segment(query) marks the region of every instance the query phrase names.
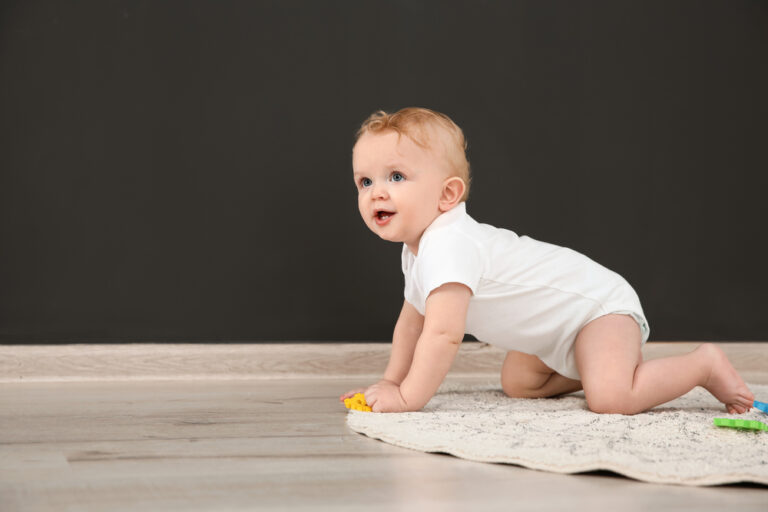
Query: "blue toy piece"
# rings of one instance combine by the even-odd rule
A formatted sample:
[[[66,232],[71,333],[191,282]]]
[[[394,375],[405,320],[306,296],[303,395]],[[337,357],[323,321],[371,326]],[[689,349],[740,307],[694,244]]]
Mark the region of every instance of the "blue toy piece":
[[[754,407],[762,411],[763,412],[768,414],[768,404],[766,403],[761,402],[757,401],[754,401],[753,406]]]

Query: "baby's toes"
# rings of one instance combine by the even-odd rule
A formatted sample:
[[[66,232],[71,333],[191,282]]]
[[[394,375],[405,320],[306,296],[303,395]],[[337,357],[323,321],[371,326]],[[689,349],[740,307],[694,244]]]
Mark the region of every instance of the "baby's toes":
[[[750,410],[750,406],[743,403],[739,403],[735,405],[738,414],[743,414],[749,411]]]
[[[737,404],[745,409],[745,412],[750,410],[753,406],[754,400],[753,400],[746,396],[741,396],[737,398],[736,402]]]
[[[738,403],[730,403],[725,405],[730,415],[731,414],[742,414],[748,410],[745,407]]]
[[[744,389],[740,390],[737,395],[737,401],[741,403],[747,404],[751,407],[754,401],[754,396],[752,392],[748,388],[744,387]]]

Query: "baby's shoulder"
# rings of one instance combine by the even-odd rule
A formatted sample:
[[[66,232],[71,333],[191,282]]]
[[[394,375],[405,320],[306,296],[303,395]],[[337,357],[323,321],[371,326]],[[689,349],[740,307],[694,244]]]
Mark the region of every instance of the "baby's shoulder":
[[[487,251],[500,244],[507,245],[517,243],[520,237],[514,232],[503,228],[499,228],[489,224],[479,223],[468,217],[462,222],[442,227],[433,231],[425,233],[423,239],[425,245],[441,247],[453,247],[470,248],[482,251]]]
[[[456,229],[441,229],[434,231],[423,237],[419,245],[418,257],[414,259],[419,269],[434,268],[465,268],[470,267],[485,268],[488,256],[487,251],[480,240],[465,231]]]
[[[458,249],[466,247],[477,248],[481,247],[481,238],[470,230],[464,229],[461,226],[451,225],[427,232],[423,235],[419,245],[419,252],[427,252],[431,253],[453,249]]]

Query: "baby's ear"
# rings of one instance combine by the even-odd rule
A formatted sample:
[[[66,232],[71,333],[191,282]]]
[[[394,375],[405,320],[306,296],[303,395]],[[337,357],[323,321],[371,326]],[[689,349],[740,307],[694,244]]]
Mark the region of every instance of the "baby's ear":
[[[456,175],[445,180],[443,184],[443,188],[439,203],[440,212],[445,212],[453,208],[457,204],[459,203],[465,192],[466,186],[463,180]]]

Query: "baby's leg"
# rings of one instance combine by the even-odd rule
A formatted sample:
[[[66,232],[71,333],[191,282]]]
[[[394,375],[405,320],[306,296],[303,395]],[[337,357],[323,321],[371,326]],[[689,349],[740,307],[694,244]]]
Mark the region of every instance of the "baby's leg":
[[[575,358],[589,408],[595,412],[606,413],[635,414],[652,408],[681,396],[697,386],[703,386],[728,407],[729,413],[742,413],[748,411],[755,398],[720,349],[715,345],[705,343],[689,354],[646,361],[642,361],[640,328],[629,315],[612,314],[601,317],[587,324],[580,332],[575,342]]]
[[[546,365],[536,356],[516,351],[509,351],[503,364],[501,378],[502,388],[507,395],[514,398],[542,398],[555,396],[580,390],[581,386],[580,381],[567,378],[557,373]]]

